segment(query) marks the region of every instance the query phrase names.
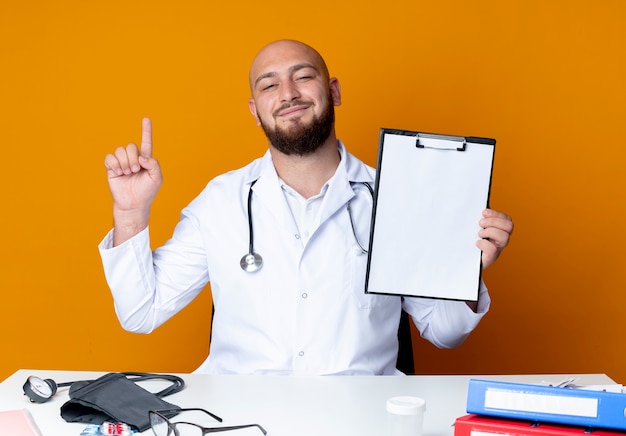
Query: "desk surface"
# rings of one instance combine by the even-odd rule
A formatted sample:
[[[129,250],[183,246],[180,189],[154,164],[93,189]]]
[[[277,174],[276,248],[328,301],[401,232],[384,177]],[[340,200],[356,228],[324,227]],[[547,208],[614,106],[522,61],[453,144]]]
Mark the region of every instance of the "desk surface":
[[[452,436],[454,419],[465,414],[465,409],[468,381],[471,377],[529,383],[556,382],[570,376],[579,377],[580,384],[614,384],[613,380],[602,374],[573,375],[569,374],[533,375],[465,376],[338,376],[303,377],[289,376],[220,376],[189,374],[179,374],[186,382],[185,390],[164,399],[181,407],[202,407],[222,417],[225,425],[251,423],[259,423],[267,429],[269,436],[380,436],[386,435],[387,415],[385,407],[387,398],[400,395],[412,395],[424,398],[427,404],[424,419],[424,436]],[[19,370],[0,384],[0,410],[29,409],[42,432],[43,436],[79,435],[86,425],[78,423],[66,423],[60,416],[60,407],[68,399],[67,388],[59,388],[59,392],[45,404],[32,404],[23,394],[22,386],[29,375],[52,379],[59,383],[97,378],[102,372],[51,371],[41,370]],[[141,382],[147,390],[156,391],[165,387],[162,381]],[[141,434],[151,435],[150,429]]]

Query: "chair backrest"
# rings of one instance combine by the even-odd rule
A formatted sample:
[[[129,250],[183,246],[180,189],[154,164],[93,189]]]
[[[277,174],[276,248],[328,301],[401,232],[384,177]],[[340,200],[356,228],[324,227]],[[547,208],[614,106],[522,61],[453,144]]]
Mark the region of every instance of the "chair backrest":
[[[409,314],[403,310],[401,316],[398,331],[399,350],[396,365],[397,369],[408,375],[414,375],[415,373],[412,339],[411,328],[411,322]]]

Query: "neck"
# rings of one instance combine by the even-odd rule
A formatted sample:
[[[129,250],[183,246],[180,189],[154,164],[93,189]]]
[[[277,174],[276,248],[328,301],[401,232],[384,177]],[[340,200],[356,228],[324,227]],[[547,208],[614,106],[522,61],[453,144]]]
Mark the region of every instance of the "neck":
[[[277,150],[270,144],[270,150],[275,168],[280,178],[304,197],[309,198],[319,193],[322,187],[334,174],[340,161],[340,157],[337,147],[337,139],[332,134],[326,142],[316,151],[312,154],[303,156],[283,154]]]

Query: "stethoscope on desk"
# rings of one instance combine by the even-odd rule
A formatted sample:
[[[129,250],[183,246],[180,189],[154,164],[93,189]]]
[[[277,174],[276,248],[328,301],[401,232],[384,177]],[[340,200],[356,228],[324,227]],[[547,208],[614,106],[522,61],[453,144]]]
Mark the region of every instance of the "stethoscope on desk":
[[[252,188],[257,180],[254,180],[251,184],[249,189],[247,203],[248,226],[249,230],[249,251],[240,259],[240,265],[243,270],[247,272],[254,272],[259,270],[263,265],[263,261],[262,256],[254,251],[254,247],[253,224],[251,207],[252,199]],[[352,232],[356,243],[363,254],[367,254],[368,251],[363,246],[358,239],[350,205],[352,200],[347,202],[347,209],[350,221]],[[373,199],[374,195],[372,187],[368,182],[351,182],[351,184],[360,183],[366,187]]]

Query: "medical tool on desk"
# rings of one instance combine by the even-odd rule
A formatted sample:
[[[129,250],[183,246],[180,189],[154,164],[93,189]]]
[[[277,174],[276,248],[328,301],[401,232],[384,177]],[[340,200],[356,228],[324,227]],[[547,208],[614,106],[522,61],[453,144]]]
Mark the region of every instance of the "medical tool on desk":
[[[247,209],[249,233],[249,251],[240,259],[240,265],[243,270],[247,272],[255,272],[262,268],[263,262],[262,256],[254,252],[254,244],[253,229],[251,205],[252,201],[252,187],[256,182],[256,180],[251,183],[248,194],[247,205]],[[351,200],[347,204],[347,209],[353,234],[354,238],[362,253],[366,255],[367,251],[359,241],[357,235],[350,206]],[[373,190],[370,184],[366,182],[358,182],[366,186],[373,199]],[[357,182],[351,183],[351,185]]]
[[[81,384],[85,384],[91,381],[77,381],[58,383],[51,379],[45,379],[35,376],[29,376],[23,386],[24,394],[34,403],[42,403],[46,402],[54,396],[57,391],[58,387],[65,387],[73,385],[74,383]],[[153,379],[164,379],[169,381],[173,384],[154,395],[161,397],[167,396],[180,391],[184,388],[184,381],[180,377],[172,375],[154,374],[134,372],[123,372],[122,375],[132,377],[131,380],[135,382]]]
[[[34,403],[42,403],[46,402],[57,392],[57,388],[60,387],[70,386],[72,382],[62,383],[58,384],[51,379],[44,379],[34,376],[29,376],[23,386],[24,394]]]
[[[124,423],[142,432],[150,428],[149,410],[166,409],[171,411],[169,417],[173,417],[181,407],[165,401],[161,398],[182,391],[185,385],[183,378],[173,375],[169,375],[131,372],[121,373],[112,372],[104,375],[94,380],[86,380],[62,383],[58,385],[52,380],[29,376],[23,387],[24,392],[33,402],[42,403],[50,399],[56,392],[58,386],[71,386],[68,393],[69,398],[61,407],[60,412],[63,419],[68,422],[78,422],[92,424],[102,424],[103,422]],[[140,386],[137,382],[157,379],[166,380],[172,384],[156,393],[151,392]]]

